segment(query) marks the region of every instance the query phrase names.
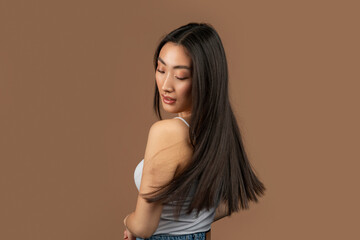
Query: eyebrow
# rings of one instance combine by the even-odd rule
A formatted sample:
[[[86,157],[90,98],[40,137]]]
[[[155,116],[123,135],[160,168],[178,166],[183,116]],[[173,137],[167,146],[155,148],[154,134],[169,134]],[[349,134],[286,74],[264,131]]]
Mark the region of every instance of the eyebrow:
[[[177,65],[172,68],[174,69],[186,69],[191,70],[191,67],[190,67],[183,65]],[[166,64],[163,59],[162,60],[159,56],[158,59],[158,60],[166,66]]]

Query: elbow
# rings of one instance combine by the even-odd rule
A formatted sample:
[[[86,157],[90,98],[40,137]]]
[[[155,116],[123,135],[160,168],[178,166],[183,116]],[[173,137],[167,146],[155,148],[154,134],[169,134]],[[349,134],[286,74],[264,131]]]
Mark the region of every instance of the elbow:
[[[144,233],[141,231],[136,230],[138,231],[131,231],[130,229],[130,231],[134,237],[139,238],[145,239],[150,237],[151,235],[146,234],[148,233]]]
[[[140,234],[137,234],[137,237],[145,239],[150,238],[153,234],[153,232],[149,233],[151,232],[140,232]]]
[[[140,238],[147,239],[151,237],[151,235],[144,235]]]
[[[149,238],[153,235],[156,230],[157,229],[144,229],[143,233],[143,237],[141,238],[145,238],[143,239],[148,238]]]
[[[150,238],[152,236],[156,229],[150,229],[146,227],[144,228],[136,229],[136,231],[134,233],[135,236],[140,238],[147,239],[145,238]]]
[[[156,219],[148,218],[141,218],[137,217],[140,216],[135,214],[130,216],[133,217],[129,219],[129,230],[133,233],[134,237],[144,238],[142,239],[150,238],[154,233],[157,230],[159,221],[153,221]]]
[[[137,235],[136,237],[144,239],[150,238],[146,235]]]

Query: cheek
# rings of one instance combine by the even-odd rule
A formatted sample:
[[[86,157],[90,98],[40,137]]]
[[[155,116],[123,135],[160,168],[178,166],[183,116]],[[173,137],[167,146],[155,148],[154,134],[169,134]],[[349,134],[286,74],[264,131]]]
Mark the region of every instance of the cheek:
[[[187,84],[183,86],[182,85],[181,92],[182,96],[188,99],[191,95],[191,88],[192,88],[191,84]]]
[[[155,77],[156,83],[159,89],[161,88],[162,82],[160,77],[156,74]]]

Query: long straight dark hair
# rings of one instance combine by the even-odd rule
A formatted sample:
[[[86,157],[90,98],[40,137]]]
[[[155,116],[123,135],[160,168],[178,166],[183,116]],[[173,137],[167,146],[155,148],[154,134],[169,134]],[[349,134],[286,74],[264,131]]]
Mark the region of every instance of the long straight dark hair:
[[[191,22],[172,31],[163,38],[156,49],[153,60],[156,72],[157,62],[160,51],[167,42],[172,42],[185,47],[192,58],[192,110],[189,131],[190,141],[193,148],[193,153],[191,161],[179,175],[175,176],[173,180],[154,191],[142,195],[149,203],[159,201],[164,203],[171,202],[176,203],[174,214],[178,219],[183,203],[191,188],[197,182],[196,190],[186,212],[188,215],[196,208],[198,216],[200,210],[205,209],[209,210],[221,201],[226,203],[229,216],[234,212],[239,211],[239,202],[242,209],[249,209],[248,201],[258,202],[257,195],[261,197],[266,189],[254,172],[246,154],[237,122],[232,110],[228,93],[228,67],[225,52],[220,37],[212,25],[207,23],[197,23]],[[160,111],[159,91],[155,80],[154,110],[160,120],[162,119]]]

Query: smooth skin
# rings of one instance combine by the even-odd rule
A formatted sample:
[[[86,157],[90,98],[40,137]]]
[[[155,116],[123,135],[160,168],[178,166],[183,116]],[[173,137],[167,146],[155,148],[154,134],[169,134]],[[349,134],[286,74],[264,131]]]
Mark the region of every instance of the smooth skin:
[[[189,140],[188,127],[181,119],[174,118],[172,119],[166,119],[155,122],[150,128],[144,158],[144,165],[139,193],[147,193],[153,190],[152,186],[158,186],[166,183],[170,181],[185,168],[192,156],[192,147]],[[191,111],[192,107],[191,95],[192,85],[192,63],[191,58],[187,51],[183,46],[169,42],[164,45],[159,54],[158,65],[155,76],[157,86],[159,90],[162,106],[165,111],[171,113],[176,113],[190,124]],[[162,204],[158,202],[154,203],[148,203],[138,194],[135,211],[131,213],[124,219],[124,223],[127,227],[124,233],[124,239],[134,240],[138,237],[143,238],[149,238],[157,229],[162,211]],[[163,95],[176,99],[175,103],[171,104],[167,104],[163,102]],[[220,219],[222,213],[217,209],[216,215],[214,220]],[[206,234],[206,240],[211,239],[211,231]]]
[[[158,61],[158,65],[155,76],[157,85],[160,93],[163,108],[166,112],[173,113],[178,113],[178,116],[183,117],[186,121],[190,120],[192,105],[192,99],[191,95],[192,85],[192,63],[191,58],[188,54],[186,48],[171,42],[167,42],[163,47],[159,54]],[[162,95],[168,96],[177,100],[174,104],[167,104],[162,101],[163,99]]]
[[[186,130],[187,126],[180,120],[176,119],[166,119],[154,123],[150,129],[145,154],[143,171],[139,193],[146,193],[153,190],[150,186],[159,186],[172,180],[177,173],[182,169],[181,161],[191,156],[192,152],[187,139]],[[158,226],[163,206],[160,202],[148,203],[139,194],[138,196],[135,211],[128,216],[126,222],[127,228],[127,234],[131,240],[131,236],[143,238],[148,238],[154,233]]]

